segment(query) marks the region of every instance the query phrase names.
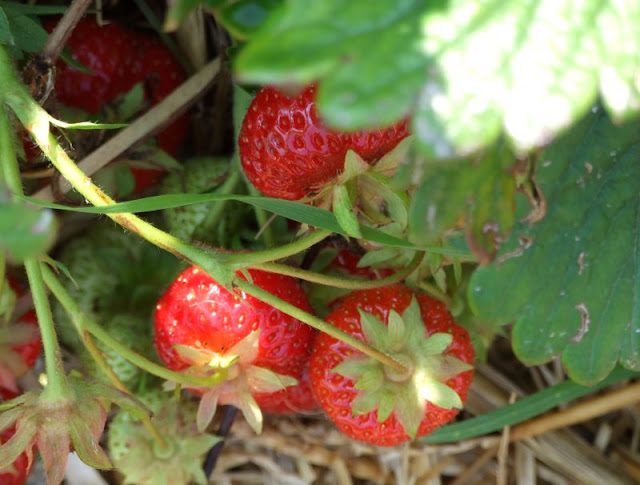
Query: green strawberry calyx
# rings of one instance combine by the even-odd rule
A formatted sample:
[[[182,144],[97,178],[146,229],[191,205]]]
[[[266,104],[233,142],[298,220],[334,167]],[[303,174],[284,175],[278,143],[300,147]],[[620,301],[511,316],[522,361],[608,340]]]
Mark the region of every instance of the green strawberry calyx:
[[[112,467],[108,456],[101,447],[100,443],[111,402],[141,418],[147,414],[147,410],[139,401],[125,393],[100,383],[90,383],[70,375],[66,382],[68,395],[62,398],[49,396],[46,387],[44,391],[30,391],[8,404],[15,404],[10,408],[5,410],[0,417],[0,432],[15,425],[16,431],[13,437],[0,447],[0,469],[7,467],[25,450],[30,464],[33,460],[34,448],[38,450],[43,461],[48,483],[57,484],[62,482],[69,452],[74,450],[81,460],[93,468],[108,469]]]
[[[417,301],[414,297],[402,315],[391,309],[387,325],[373,315],[360,310],[362,331],[368,343],[391,356],[403,365],[404,371],[398,371],[358,353],[342,362],[331,370],[355,381],[354,387],[359,391],[352,405],[353,414],[358,415],[376,411],[378,421],[383,423],[393,412],[409,437],[415,438],[419,426],[425,415],[425,406],[429,403],[445,409],[461,409],[463,405],[461,397],[445,383],[460,373],[473,369],[470,365],[455,357],[445,353],[454,339],[449,333],[435,333],[425,337],[425,328]]]
[[[365,160],[353,150],[348,150],[345,156],[344,169],[333,181],[325,186],[316,194],[301,200],[303,202],[310,202],[319,207],[333,211],[340,226],[351,237],[362,238],[359,224],[360,220],[379,226],[395,222],[406,228],[408,217],[408,201],[405,195],[393,188],[392,176],[407,157],[414,138],[410,136],[401,141],[398,145],[373,164]]]
[[[297,384],[297,379],[287,375],[279,374],[267,368],[254,365],[255,360],[258,359],[260,328],[242,339],[223,353],[214,352],[208,349],[176,344],[174,348],[183,359],[192,365],[183,372],[193,375],[206,376],[222,371],[226,373],[226,378],[221,384],[208,388],[188,387],[202,392],[196,420],[198,429],[203,432],[213,419],[218,404],[235,406],[242,412],[249,425],[257,434],[261,434],[263,421],[262,413],[253,395],[259,393],[273,393]],[[168,389],[175,388],[175,383],[168,382],[164,387]]]
[[[156,485],[168,485],[174,483],[188,483],[207,484],[207,479],[202,469],[202,463],[208,450],[221,440],[218,436],[197,431],[195,423],[196,405],[193,401],[179,401],[157,388],[137,396],[153,413],[152,422],[165,443],[160,443],[144,424],[125,411],[121,411],[114,417],[109,429],[108,444],[109,452],[115,466],[125,477],[125,483]]]

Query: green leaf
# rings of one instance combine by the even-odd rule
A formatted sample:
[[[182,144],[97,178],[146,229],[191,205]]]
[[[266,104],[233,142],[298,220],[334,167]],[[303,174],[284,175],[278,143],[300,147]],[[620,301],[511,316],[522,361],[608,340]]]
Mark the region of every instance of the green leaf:
[[[32,208],[22,203],[7,202],[0,200],[0,249],[12,262],[22,262],[25,258],[36,257],[44,255],[55,239],[57,224],[52,211]]]
[[[242,39],[248,39],[263,24],[269,12],[281,4],[283,0],[238,0],[222,7],[219,11],[218,19],[233,36]]]
[[[344,234],[333,213],[320,208],[297,202],[277,199],[260,196],[248,196],[232,194],[222,194],[209,193],[205,194],[171,194],[149,197],[132,201],[114,204],[109,206],[89,207],[66,206],[27,196],[20,196],[21,199],[41,207],[45,207],[59,210],[97,214],[105,214],[129,212],[140,213],[161,210],[195,204],[226,200],[235,200],[261,208],[282,216],[311,226],[329,230],[337,233]],[[455,247],[417,247],[406,241],[389,235],[373,228],[362,226],[362,232],[365,239],[384,245],[428,251],[468,259],[472,259],[468,250],[456,241]]]
[[[0,9],[0,44],[14,45],[15,41],[10,29],[9,20],[1,6]]]
[[[8,16],[14,16],[19,14],[28,15],[36,15],[40,16],[49,15],[61,15],[67,12],[69,6],[40,5],[19,3],[11,1],[2,1],[2,8],[6,11]]]
[[[362,234],[360,229],[360,225],[354,212],[349,191],[345,185],[336,185],[333,189],[333,210],[337,220],[344,233],[357,239],[362,238]]]
[[[48,39],[48,35],[41,25],[32,18],[25,15],[9,16],[9,22],[11,27],[11,31],[14,37],[16,46],[20,49],[31,53],[35,53],[40,51]]]
[[[515,221],[515,202],[516,182],[511,169],[516,158],[504,143],[499,143],[472,161],[444,164],[435,162],[427,165],[421,185],[412,200],[410,211],[410,239],[421,244],[433,244],[440,240],[446,231],[455,226],[460,219],[465,220],[467,240],[479,262],[488,263],[496,253],[498,243],[509,235]]]
[[[425,154],[442,158],[471,153],[494,142],[503,131],[519,151],[544,144],[586,113],[600,90],[608,110],[618,119],[628,118],[640,109],[640,93],[635,79],[640,64],[637,53],[640,49],[640,3],[632,0],[586,0],[577,4],[571,0],[540,0],[534,3],[517,0],[458,0],[425,2],[418,0],[350,0],[301,0],[285,3],[271,15],[238,56],[235,68],[238,77],[247,82],[286,85],[319,81],[318,104],[320,115],[333,127],[350,130],[390,124],[414,111],[413,129]]]
[[[560,353],[571,378],[582,384],[593,384],[605,378],[618,362],[628,369],[640,370],[640,222],[640,205],[637,200],[640,189],[639,141],[640,121],[617,126],[597,106],[580,124],[540,154],[536,177],[540,189],[546,199],[547,213],[542,221],[532,226],[527,221],[517,224],[510,239],[500,249],[496,263],[478,269],[469,283],[469,298],[472,309],[483,321],[507,323],[514,321],[513,346],[519,358],[528,365],[543,363]]]

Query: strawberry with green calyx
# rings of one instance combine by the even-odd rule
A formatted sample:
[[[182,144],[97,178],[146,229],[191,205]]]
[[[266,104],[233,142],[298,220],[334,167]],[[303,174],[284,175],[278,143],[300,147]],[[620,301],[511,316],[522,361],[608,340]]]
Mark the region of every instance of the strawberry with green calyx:
[[[406,153],[408,145],[399,143],[409,135],[406,120],[385,129],[368,132],[348,133],[336,132],[327,128],[317,116],[315,106],[315,86],[311,85],[294,97],[287,96],[270,87],[262,88],[251,103],[243,122],[238,141],[240,157],[245,174],[251,183],[265,195],[288,200],[298,200],[334,210],[341,225],[350,236],[360,237],[358,222],[351,208],[360,200],[358,190],[365,190],[361,200],[370,200],[359,209],[369,215],[365,218],[375,220],[384,219],[381,200],[394,216],[406,220],[406,205],[401,196],[390,188],[388,179]]]
[[[261,429],[262,419],[259,407],[262,398],[296,383],[302,373],[311,345],[314,333],[312,329],[298,320],[243,292],[230,292],[197,267],[190,267],[179,276],[158,301],[155,314],[155,345],[160,358],[169,369],[205,376],[222,371],[227,373],[227,381],[212,388],[193,388],[195,393],[202,395],[198,416],[199,429],[204,429],[210,422],[218,404],[231,404],[242,410],[249,423],[258,433]],[[253,284],[307,312],[311,310],[305,294],[294,278],[257,270],[247,270]]]
[[[15,435],[0,448],[0,469],[9,466],[22,453],[26,451],[29,465],[32,464],[34,447],[38,449],[43,461],[48,484],[56,485],[62,482],[69,452],[74,450],[82,461],[95,468],[104,469],[111,468],[111,462],[99,443],[111,402],[142,418],[147,412],[143,405],[133,398],[115,389],[95,383],[91,384],[70,376],[62,381],[64,388],[62,396],[54,397],[47,387],[43,392],[31,391],[13,401],[14,405],[0,414],[0,433],[12,427],[16,429]]]
[[[167,485],[188,483],[207,484],[207,479],[202,470],[202,464],[208,450],[221,440],[218,436],[199,432],[196,425],[197,404],[191,401],[176,399],[173,394],[154,389],[137,395],[137,398],[147,406],[153,414],[152,422],[164,442],[159,442],[144,424],[124,410],[119,411],[110,423],[108,437],[108,451],[115,467],[123,476],[125,484],[152,485]]]
[[[424,294],[417,294],[400,284],[376,289],[356,291],[345,297],[338,308],[326,318],[327,322],[358,337],[392,357],[403,365],[406,370],[399,372],[365,356],[351,347],[325,334],[319,334],[315,341],[310,361],[312,387],[322,407],[340,430],[354,439],[382,446],[393,446],[429,433],[454,418],[462,407],[473,375],[471,364],[474,358],[474,350],[466,330],[455,323],[444,304]]]
[[[193,240],[220,247],[226,247],[230,245],[232,236],[242,230],[246,215],[250,214],[251,209],[247,205],[232,201],[219,201],[207,203],[190,205],[163,210],[164,218],[169,232],[182,240]],[[183,170],[177,173],[171,174],[164,178],[160,186],[160,194],[195,193],[227,193],[234,192],[240,180],[237,174],[233,173],[229,159],[221,157],[203,157],[189,160],[183,164]]]

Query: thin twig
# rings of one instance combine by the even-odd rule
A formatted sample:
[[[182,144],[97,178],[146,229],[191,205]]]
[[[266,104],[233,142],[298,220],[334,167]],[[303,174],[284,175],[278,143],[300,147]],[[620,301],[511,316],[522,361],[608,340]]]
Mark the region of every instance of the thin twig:
[[[44,58],[50,60],[54,65],[57,60],[74,28],[85,13],[87,9],[93,0],[73,0],[66,12],[50,35],[40,54]]]

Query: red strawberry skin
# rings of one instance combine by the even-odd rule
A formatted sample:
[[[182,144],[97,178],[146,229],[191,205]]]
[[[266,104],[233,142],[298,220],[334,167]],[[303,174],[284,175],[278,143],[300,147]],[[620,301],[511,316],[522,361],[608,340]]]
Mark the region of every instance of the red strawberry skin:
[[[33,339],[26,343],[14,346],[11,348],[21,356],[29,368],[33,367],[42,350],[42,341],[39,333],[35,333]],[[35,310],[31,309],[18,319],[19,323],[31,326],[38,330],[38,322]]]
[[[307,361],[312,342],[313,329],[298,320],[283,313],[267,304],[241,292],[232,294],[197,267],[190,267],[177,278],[161,297],[156,307],[155,318],[155,345],[159,356],[166,366],[173,370],[181,370],[188,366],[176,352],[172,346],[180,344],[222,353],[255,330],[261,329],[259,344],[259,353],[253,365],[268,368],[277,373],[299,378]],[[253,283],[268,292],[307,312],[311,311],[306,295],[295,279],[258,270],[249,270]]]
[[[354,439],[381,446],[394,446],[410,439],[393,413],[382,423],[378,422],[375,411],[355,416],[352,412],[352,403],[358,392],[354,387],[354,381],[331,371],[337,365],[356,352],[353,348],[325,334],[319,334],[316,338],[310,361],[312,387],[321,406],[341,431]],[[394,285],[375,289],[355,291],[346,296],[337,309],[325,320],[336,327],[364,340],[358,308],[373,315],[387,324],[390,310],[401,313],[408,307],[415,294],[425,326],[425,337],[434,333],[452,333],[454,341],[444,354],[455,356],[470,365],[476,355],[468,334],[464,328],[456,324],[443,303],[423,294],[416,294],[403,285]],[[424,436],[455,417],[460,410],[449,410],[427,403],[425,407],[424,417],[419,426],[416,436]],[[445,384],[457,392],[464,403],[474,371],[465,371],[448,380]]]
[[[58,100],[65,105],[81,109],[93,114],[98,113],[103,105],[130,91],[136,83],[143,82],[147,101],[151,106],[157,104],[183,82],[185,78],[182,68],[165,45],[153,35],[128,29],[112,23],[99,26],[93,17],[88,16],[80,20],[70,36],[67,44],[72,50],[73,58],[93,72],[85,74],[60,60],[56,66],[57,72],[55,84],[55,91]],[[188,119],[184,114],[158,135],[158,145],[170,155],[176,155],[189,129]],[[50,19],[44,23],[45,30],[52,31],[59,19]]]
[[[115,24],[98,25],[93,17],[85,17],[76,26],[68,41],[68,45],[73,51],[72,57],[93,72],[90,74],[81,72],[61,61],[56,64],[55,90],[57,97],[62,103],[93,113],[98,113],[103,103],[110,101],[130,88],[125,86],[130,63],[136,54],[127,30]],[[58,21],[57,17],[44,23],[45,30],[51,32]]]
[[[287,387],[284,390],[269,394],[257,394],[255,397],[262,411],[267,413],[282,414],[301,414],[312,413],[321,409],[311,386],[309,365],[306,365],[301,376],[297,385]]]
[[[264,87],[259,91],[251,104],[243,122],[239,138],[239,150],[243,168],[248,178],[255,187],[267,196],[290,200],[297,200],[317,194],[343,170],[345,155],[351,148],[372,164],[409,134],[406,121],[384,130],[344,134],[328,129],[317,116],[315,105],[316,86],[311,85],[295,97],[289,97],[270,87]]]

